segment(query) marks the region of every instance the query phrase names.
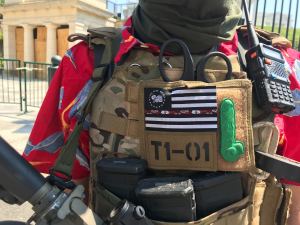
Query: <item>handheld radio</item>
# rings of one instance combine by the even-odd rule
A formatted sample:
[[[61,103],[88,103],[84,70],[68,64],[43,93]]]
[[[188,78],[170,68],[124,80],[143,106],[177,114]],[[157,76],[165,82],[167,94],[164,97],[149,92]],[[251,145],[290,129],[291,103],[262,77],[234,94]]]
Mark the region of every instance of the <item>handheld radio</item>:
[[[246,0],[243,0],[244,8],[246,19],[249,41],[250,49],[246,52],[247,72],[249,77],[253,82],[255,96],[258,106],[268,112],[279,113],[287,113],[295,108],[294,100],[290,88],[290,84],[287,72],[285,66],[285,61],[281,52],[277,49],[271,46],[260,43],[257,36],[254,28],[249,18],[249,12]]]

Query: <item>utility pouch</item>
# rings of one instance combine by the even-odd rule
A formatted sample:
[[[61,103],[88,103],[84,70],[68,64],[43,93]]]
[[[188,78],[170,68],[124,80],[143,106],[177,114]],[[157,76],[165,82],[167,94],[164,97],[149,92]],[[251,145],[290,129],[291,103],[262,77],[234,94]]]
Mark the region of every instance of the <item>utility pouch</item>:
[[[271,122],[267,122],[263,121],[265,122],[259,122],[254,124],[253,127],[254,147],[254,148],[258,150],[266,153],[275,154],[277,149],[279,138],[279,132],[277,127]],[[261,180],[263,180],[267,179],[270,174],[264,171],[257,168],[253,168],[250,172],[251,175]]]
[[[196,221],[184,222],[174,222],[158,221],[152,220],[153,224],[158,225],[187,225],[191,224],[198,225],[231,225],[235,224],[244,225],[250,225],[252,220],[253,208],[251,197],[248,192],[246,197],[239,201],[213,213],[201,219]],[[111,210],[116,207],[121,200],[113,194],[104,188],[100,186],[96,188],[97,203],[94,211],[103,219],[107,219],[110,214]],[[146,213],[147,216],[147,210]]]
[[[261,206],[263,202],[265,192],[266,188],[266,183],[262,181],[256,183],[253,195],[253,206],[254,204],[253,211],[253,218],[252,225],[260,225],[260,212]]]
[[[177,223],[169,222],[165,222],[153,221],[154,224],[159,225],[187,225],[191,224],[196,225],[231,225],[235,224],[244,225],[250,225],[251,223],[251,218],[253,209],[253,205],[249,202],[249,197],[247,197],[242,200],[225,208],[214,213],[200,220],[191,222],[175,222]]]
[[[273,124],[275,123],[267,122],[258,122],[253,125],[254,145],[258,150],[266,153],[275,154],[277,149],[279,138],[279,133],[278,128]]]
[[[290,197],[291,197],[289,189],[286,189],[272,177],[271,177],[266,181],[267,185],[264,195],[263,200],[260,211],[260,224],[269,225],[285,225],[288,212],[288,208],[290,201]]]
[[[277,216],[277,224],[280,225],[286,225],[287,222],[287,218],[289,214],[289,206],[291,202],[291,198],[292,194],[291,190],[288,187],[284,186],[283,186],[283,197],[280,208],[279,209]]]
[[[127,86],[127,99],[133,99],[138,97],[130,95],[129,87],[136,86],[139,90],[138,106],[139,110],[139,121],[140,149],[142,157],[148,161],[148,167],[154,169],[168,169],[185,170],[208,171],[245,171],[254,166],[253,143],[251,117],[251,93],[252,87],[250,81],[245,79],[237,79],[213,83],[207,83],[196,81],[181,81],[171,82],[151,81],[136,83],[133,82]]]

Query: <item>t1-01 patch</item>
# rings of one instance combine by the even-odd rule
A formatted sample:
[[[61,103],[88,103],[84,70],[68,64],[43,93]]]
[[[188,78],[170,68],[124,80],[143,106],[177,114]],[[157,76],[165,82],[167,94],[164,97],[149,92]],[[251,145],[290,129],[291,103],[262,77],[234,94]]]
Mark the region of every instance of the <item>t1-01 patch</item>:
[[[217,130],[218,126],[217,109],[217,91],[214,85],[209,87],[183,88],[163,89],[165,88],[144,88],[144,126],[145,132],[144,141],[146,149],[146,156],[149,168],[164,169],[176,169],[203,170],[214,171],[217,167],[217,150]]]

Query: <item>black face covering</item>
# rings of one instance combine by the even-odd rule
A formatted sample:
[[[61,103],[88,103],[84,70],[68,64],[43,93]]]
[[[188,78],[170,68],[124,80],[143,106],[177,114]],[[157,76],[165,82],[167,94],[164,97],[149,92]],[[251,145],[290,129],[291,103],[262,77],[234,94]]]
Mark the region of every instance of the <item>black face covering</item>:
[[[191,53],[197,54],[202,53],[221,42],[231,40],[235,32],[235,29],[241,17],[241,10],[237,0],[140,0],[138,5],[133,14],[133,26],[135,31],[135,35],[143,41],[148,43],[152,43],[160,46],[165,41],[171,38],[178,38],[184,41],[190,49]],[[174,48],[174,52],[176,52],[176,48]]]

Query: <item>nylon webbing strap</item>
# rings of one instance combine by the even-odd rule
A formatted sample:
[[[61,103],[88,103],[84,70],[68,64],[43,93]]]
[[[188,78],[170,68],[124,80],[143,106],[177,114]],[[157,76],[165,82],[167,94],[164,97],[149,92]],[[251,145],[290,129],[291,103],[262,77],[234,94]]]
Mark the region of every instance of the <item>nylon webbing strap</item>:
[[[75,159],[78,146],[78,141],[80,133],[84,124],[77,122],[72,133],[70,135],[67,142],[66,143],[62,148],[53,168],[52,167],[52,172],[58,172],[68,177],[69,178],[71,178],[71,172],[73,167],[73,163]]]
[[[105,199],[112,204],[115,208],[120,202],[122,200],[111,192],[106,189],[106,188],[101,185],[97,185],[98,189],[98,190]]]
[[[95,60],[95,65],[96,67],[92,76],[94,82],[88,96],[85,104],[82,108],[80,112],[81,117],[76,124],[73,131],[65,144],[62,148],[58,158],[57,159],[54,166],[51,170],[52,174],[56,172],[60,173],[66,176],[71,180],[71,177],[73,166],[76,156],[76,152],[78,147],[79,139],[80,134],[83,128],[83,123],[91,108],[94,99],[99,90],[101,89],[107,80],[110,72],[109,68],[111,65],[112,57],[111,40],[107,38],[105,45],[98,46],[96,45],[94,46]],[[97,63],[96,60],[100,60]]]
[[[255,155],[256,167],[265,171],[272,174],[274,176],[279,179],[281,179],[281,178],[300,183],[300,163],[286,158],[276,154],[272,154],[266,153],[256,150]]]

